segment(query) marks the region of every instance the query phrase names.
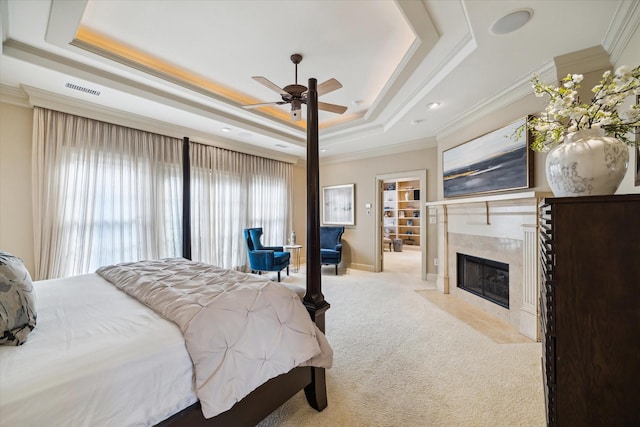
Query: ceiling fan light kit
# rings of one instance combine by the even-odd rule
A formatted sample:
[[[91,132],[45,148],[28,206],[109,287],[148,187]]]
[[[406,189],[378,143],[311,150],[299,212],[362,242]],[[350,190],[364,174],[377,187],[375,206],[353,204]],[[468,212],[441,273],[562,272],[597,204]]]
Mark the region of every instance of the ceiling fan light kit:
[[[295,66],[295,83],[281,88],[262,76],[257,76],[251,77],[256,81],[279,94],[283,100],[278,101],[246,105],[242,107],[248,109],[264,107],[265,106],[291,104],[290,120],[294,122],[302,120],[301,109],[301,105],[307,103],[307,98],[308,90],[306,86],[298,84],[298,72],[297,67],[303,57],[299,54],[293,54],[290,58]],[[332,78],[318,85],[317,90],[318,96],[334,91],[343,86],[334,78]],[[318,109],[339,114],[343,114],[347,109],[347,107],[330,103],[318,102]]]

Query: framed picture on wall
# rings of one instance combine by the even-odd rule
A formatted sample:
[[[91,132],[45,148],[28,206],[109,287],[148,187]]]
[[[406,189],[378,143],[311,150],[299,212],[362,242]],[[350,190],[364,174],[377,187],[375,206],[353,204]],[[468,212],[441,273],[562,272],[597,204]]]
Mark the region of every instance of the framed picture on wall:
[[[514,137],[516,129],[526,124],[526,117],[523,118],[502,128],[489,133],[450,149],[443,152],[443,183],[444,197],[457,197],[475,194],[529,188],[531,181],[531,166],[529,144],[529,132],[523,131],[518,138]]]
[[[354,190],[355,184],[347,184],[343,185],[339,185],[323,187],[323,210],[323,224],[328,225],[355,225],[355,219]]]

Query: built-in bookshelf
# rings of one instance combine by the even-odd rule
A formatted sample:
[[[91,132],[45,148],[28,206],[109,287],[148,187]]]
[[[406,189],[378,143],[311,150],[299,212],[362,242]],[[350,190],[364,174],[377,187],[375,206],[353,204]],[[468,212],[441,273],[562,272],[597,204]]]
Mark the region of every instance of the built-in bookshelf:
[[[405,245],[420,246],[420,181],[417,179],[410,179],[406,180],[396,180],[383,182],[383,214],[384,236],[393,239],[401,239]]]

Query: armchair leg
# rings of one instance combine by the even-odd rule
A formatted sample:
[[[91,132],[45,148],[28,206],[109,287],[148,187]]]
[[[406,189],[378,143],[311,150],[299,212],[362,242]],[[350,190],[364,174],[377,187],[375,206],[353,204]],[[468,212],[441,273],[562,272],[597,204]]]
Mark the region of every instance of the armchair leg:
[[[338,275],[338,264],[336,264],[335,267],[335,275]]]
[[[279,283],[281,280],[280,272],[279,270],[277,274],[278,280]]]
[[[288,265],[286,269],[287,273],[287,277],[288,276],[290,275],[289,271],[289,267]]]

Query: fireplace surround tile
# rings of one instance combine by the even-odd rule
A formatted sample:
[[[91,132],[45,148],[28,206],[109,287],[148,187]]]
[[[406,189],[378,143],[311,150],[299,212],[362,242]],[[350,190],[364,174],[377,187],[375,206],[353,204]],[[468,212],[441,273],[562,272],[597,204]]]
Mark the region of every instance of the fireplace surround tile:
[[[520,310],[522,306],[523,293],[522,276],[522,240],[471,235],[467,234],[449,233],[448,237],[449,241],[448,249],[450,292],[459,298],[472,304],[486,312],[510,324],[515,328],[520,328]],[[457,253],[462,253],[473,256],[498,261],[509,265],[509,309],[503,307],[457,287]]]

